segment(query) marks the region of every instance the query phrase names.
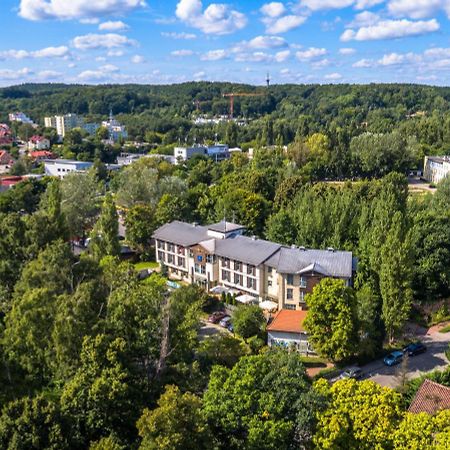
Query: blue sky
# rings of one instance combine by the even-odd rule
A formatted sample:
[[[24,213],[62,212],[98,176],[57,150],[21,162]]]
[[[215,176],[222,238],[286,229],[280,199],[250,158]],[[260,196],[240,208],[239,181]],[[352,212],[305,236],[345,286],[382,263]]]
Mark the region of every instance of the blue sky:
[[[450,0],[302,0],[271,2],[256,0],[223,0],[219,2],[200,0],[2,0],[0,38],[0,86],[26,82],[113,83],[171,83],[192,80],[218,80],[263,84],[268,71],[274,83],[330,83],[407,82],[446,85],[450,83]]]

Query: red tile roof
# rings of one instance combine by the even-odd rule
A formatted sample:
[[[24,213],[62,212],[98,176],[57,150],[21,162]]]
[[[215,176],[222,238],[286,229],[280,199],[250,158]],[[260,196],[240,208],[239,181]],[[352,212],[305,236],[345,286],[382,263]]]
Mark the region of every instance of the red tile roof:
[[[29,154],[30,157],[34,159],[41,158],[56,159],[56,155],[50,151],[45,150],[42,150],[38,151],[31,151]]]
[[[434,414],[441,410],[450,409],[450,388],[427,379],[425,379],[416,394],[408,410],[408,412],[415,413],[425,412],[429,414]]]
[[[273,320],[267,328],[268,331],[275,331],[284,332],[299,333],[304,331],[303,323],[307,315],[307,311],[287,310],[280,310],[275,316]]]

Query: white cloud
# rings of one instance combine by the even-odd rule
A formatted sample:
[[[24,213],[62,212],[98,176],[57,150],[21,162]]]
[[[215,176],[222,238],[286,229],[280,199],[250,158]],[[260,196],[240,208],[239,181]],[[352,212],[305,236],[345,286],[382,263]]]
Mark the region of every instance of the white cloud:
[[[366,59],[362,59],[352,64],[352,67],[357,68],[366,68],[373,67],[374,64],[372,60]]]
[[[108,51],[107,54],[108,57],[120,57],[124,55],[124,51],[119,49],[112,49]]]
[[[381,21],[371,26],[365,26],[360,28],[356,31],[351,29],[346,30],[341,36],[341,41],[345,42],[353,40],[362,41],[399,38],[409,36],[417,36],[437,31],[440,27],[439,23],[434,19],[426,21],[411,21],[404,19],[400,20],[389,20]]]
[[[264,4],[260,9],[261,13],[267,17],[276,18],[280,16],[285,13],[286,9],[283,3],[277,2],[269,2],[271,3]]]
[[[0,51],[0,60],[9,59],[39,58],[58,58],[65,57],[69,56],[70,52],[68,47],[64,46],[57,47],[49,47],[41,49],[36,51],[16,50],[12,50]]]
[[[363,9],[370,8],[379,4],[383,3],[386,0],[357,0],[355,6],[356,9]]]
[[[285,47],[287,46],[287,42],[283,38],[276,36],[257,36],[249,41],[238,44],[238,46],[244,46],[249,48],[260,49],[265,49]]]
[[[184,57],[193,55],[194,52],[191,50],[186,49],[182,49],[180,50],[176,50],[171,52],[171,55],[175,57]]]
[[[288,15],[281,17],[274,20],[266,18],[263,20],[266,25],[266,32],[269,34],[278,34],[285,33],[302,25],[306,20],[306,16],[296,15]]]
[[[356,51],[354,48],[353,48],[340,48],[339,50],[339,54],[344,55],[351,55],[357,52]]]
[[[0,70],[0,80],[15,80],[20,79],[32,74],[33,72],[28,68],[23,68],[18,70],[4,69]]]
[[[92,49],[106,48],[110,49],[114,48],[137,45],[137,42],[128,38],[125,36],[113,33],[103,34],[91,34],[93,33],[81,36],[78,36],[73,39],[72,44],[75,48],[83,50]]]
[[[104,62],[106,61],[106,57],[102,56],[99,56],[95,58],[95,61],[98,62]]]
[[[102,66],[99,68],[102,72],[110,73],[113,72],[117,72],[119,71],[119,67],[116,66],[111,64],[107,64]]]
[[[363,12],[355,15],[355,16],[352,22],[348,24],[347,28],[356,28],[364,26],[369,26],[373,25],[378,22],[379,22],[380,18],[381,17],[377,14],[369,11],[365,11]]]
[[[101,23],[98,28],[101,31],[124,31],[129,29],[128,25],[121,21],[106,21],[108,22]]]
[[[392,14],[398,16],[406,16],[415,19],[419,19],[429,17],[436,13],[440,10],[444,10],[450,18],[450,0],[444,0],[390,0],[388,4],[388,11]]]
[[[351,6],[354,4],[354,0],[302,0],[301,5],[305,6],[314,11],[324,9],[339,9]]]
[[[63,75],[63,73],[57,71],[49,70],[43,70],[45,71],[41,71],[37,74],[39,78],[45,80],[49,80],[60,79]]]
[[[200,71],[195,73],[194,72],[193,77],[194,81],[199,81],[205,79],[206,75],[206,72],[202,71]]]
[[[235,56],[235,61],[238,62],[271,62],[275,59],[272,55],[265,52],[253,52],[251,53],[240,53]]]
[[[235,10],[231,9],[229,5],[212,3],[203,12],[203,5],[201,0],[180,0],[176,8],[176,15],[180,20],[193,27],[199,29],[206,34],[210,34],[221,35],[230,34],[245,27],[247,23],[247,19],[245,15]]]
[[[228,55],[227,52],[223,49],[219,49],[217,50],[213,50],[209,51],[201,56],[201,60],[208,61],[216,61],[225,59]]]
[[[168,38],[179,40],[189,40],[196,39],[197,35],[190,33],[180,32],[182,33],[172,32],[162,32],[161,35]]]
[[[291,52],[289,50],[286,50],[278,52],[275,55],[275,61],[278,62],[283,62],[287,60],[290,56]]]
[[[329,59],[325,58],[317,61],[313,61],[311,64],[311,65],[314,69],[318,69],[326,67],[330,65],[331,63],[331,61]]]
[[[403,54],[399,54],[394,52],[392,53],[383,55],[383,57],[382,58],[378,60],[378,64],[384,66],[388,66],[402,64],[407,58],[407,56]]]
[[[382,3],[386,0],[302,0],[301,2],[302,6],[304,6],[314,11],[328,9],[340,9],[349,7],[353,6],[357,9],[363,9],[368,8]]]
[[[324,76],[324,79],[329,80],[338,80],[342,78],[342,75],[340,73],[334,72],[336,73],[331,73]]]
[[[25,19],[34,20],[59,19],[61,20],[78,19],[87,19],[101,17],[108,17],[118,15],[122,15],[127,12],[136,9],[146,7],[145,0],[21,0],[19,7],[19,15]]]
[[[145,62],[145,58],[141,55],[133,55],[131,59],[131,62],[134,64],[141,64]]]
[[[297,59],[301,61],[310,60],[324,55],[327,54],[327,50],[324,48],[319,48],[311,47],[303,51],[300,51],[296,52],[296,55]]]

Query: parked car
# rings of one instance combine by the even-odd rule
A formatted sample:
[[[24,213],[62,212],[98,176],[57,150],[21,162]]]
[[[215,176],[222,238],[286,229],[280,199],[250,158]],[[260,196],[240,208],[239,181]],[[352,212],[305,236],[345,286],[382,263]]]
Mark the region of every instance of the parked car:
[[[386,356],[383,361],[388,366],[392,366],[397,364],[400,363],[403,357],[403,352],[401,351],[393,351],[393,352]]]
[[[228,315],[224,312],[220,311],[217,311],[213,313],[208,317],[208,322],[216,324],[217,323],[227,316]]]
[[[413,343],[412,343],[405,347],[403,351],[403,353],[408,355],[410,357],[418,355],[423,353],[426,352],[427,348],[422,342],[418,341]]]
[[[356,379],[361,379],[363,375],[363,372],[361,368],[357,367],[350,367],[342,372],[340,376],[341,379],[349,378]]]
[[[219,325],[225,328],[229,328],[228,327],[231,323],[231,318],[230,316],[226,316],[220,321]]]
[[[227,328],[229,331],[234,333],[234,328],[232,323],[230,323]]]

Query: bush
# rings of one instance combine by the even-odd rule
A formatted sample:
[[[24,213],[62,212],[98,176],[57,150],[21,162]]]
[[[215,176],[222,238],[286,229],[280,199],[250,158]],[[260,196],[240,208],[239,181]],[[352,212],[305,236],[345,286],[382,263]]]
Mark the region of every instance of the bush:
[[[262,338],[266,321],[262,310],[256,305],[251,305],[247,306],[239,306],[234,313],[232,320],[234,331],[240,336],[245,339],[255,336]]]

